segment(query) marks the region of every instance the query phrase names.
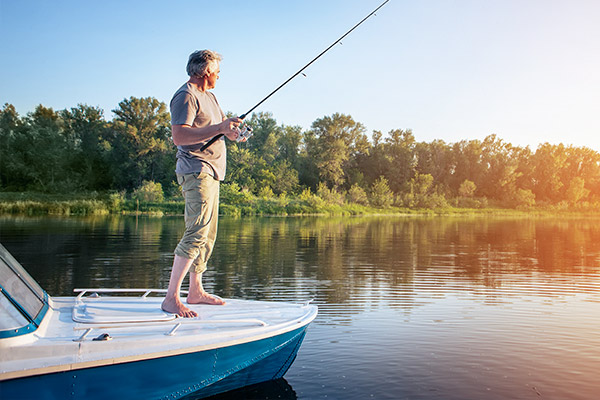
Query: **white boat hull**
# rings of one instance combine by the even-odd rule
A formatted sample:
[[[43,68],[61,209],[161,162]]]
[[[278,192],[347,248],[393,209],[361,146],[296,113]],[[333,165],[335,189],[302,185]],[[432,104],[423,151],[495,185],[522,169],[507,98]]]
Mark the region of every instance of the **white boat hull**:
[[[280,378],[283,376],[293,361],[305,335],[306,326],[294,331],[263,340],[216,349],[153,359],[32,376],[0,382],[0,393],[3,399],[107,399],[111,398],[170,399],[180,399],[186,397],[201,398],[250,385]]]
[[[161,297],[119,297],[104,296],[97,298],[53,298],[50,302],[50,310],[35,333],[2,340],[0,360],[0,393],[3,399],[69,399],[150,398],[179,399],[188,396],[198,398],[282,377],[293,361],[303,339],[308,325],[316,317],[316,307],[308,305],[228,299],[225,306],[196,305],[192,307],[199,314],[199,318],[189,319],[177,318],[160,310]],[[110,340],[93,340],[106,334]]]

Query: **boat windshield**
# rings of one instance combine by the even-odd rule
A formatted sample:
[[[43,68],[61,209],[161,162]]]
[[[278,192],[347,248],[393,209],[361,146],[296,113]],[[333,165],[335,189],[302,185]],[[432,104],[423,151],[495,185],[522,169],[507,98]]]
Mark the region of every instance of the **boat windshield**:
[[[25,270],[10,254],[0,243],[0,330],[11,329],[29,324],[30,321],[35,321],[39,314],[44,308],[46,296],[44,291],[30,275]]]
[[[25,326],[29,324],[29,322],[18,310],[6,296],[1,290],[0,293],[0,331],[17,329]]]

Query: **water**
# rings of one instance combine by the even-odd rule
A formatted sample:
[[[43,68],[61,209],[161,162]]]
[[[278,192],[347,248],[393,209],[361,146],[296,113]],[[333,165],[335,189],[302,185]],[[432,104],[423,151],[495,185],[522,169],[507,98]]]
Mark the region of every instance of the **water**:
[[[314,299],[320,311],[285,379],[223,395],[217,399],[535,399],[594,399],[599,391],[600,343],[600,219],[587,218],[379,217],[375,218],[265,218],[221,219],[217,244],[204,283],[209,290],[225,297],[290,301]],[[173,251],[183,228],[182,217],[152,218],[117,217],[93,219],[11,218],[0,218],[0,240],[51,295],[71,295],[74,288],[103,287],[134,287],[167,288]]]

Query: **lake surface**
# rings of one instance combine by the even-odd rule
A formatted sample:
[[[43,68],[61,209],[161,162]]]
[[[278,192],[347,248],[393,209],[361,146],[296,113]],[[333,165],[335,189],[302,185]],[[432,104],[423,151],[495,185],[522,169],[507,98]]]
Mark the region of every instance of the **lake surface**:
[[[219,399],[511,399],[595,399],[600,389],[600,219],[580,218],[414,217],[367,217],[358,218],[221,218],[217,243],[205,280],[205,288],[222,296],[249,299],[295,301],[314,299],[320,314],[312,324],[294,364],[282,380],[215,397]],[[0,240],[51,296],[72,295],[73,288],[120,287],[167,288],[172,259],[172,252],[183,230],[182,217],[149,218],[113,217],[91,219],[0,217]]]

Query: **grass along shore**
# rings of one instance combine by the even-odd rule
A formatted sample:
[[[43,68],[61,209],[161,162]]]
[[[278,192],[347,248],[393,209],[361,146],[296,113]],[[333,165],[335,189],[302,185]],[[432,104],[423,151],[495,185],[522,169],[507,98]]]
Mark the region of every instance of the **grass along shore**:
[[[278,216],[323,215],[329,216],[352,215],[470,215],[474,214],[489,215],[514,215],[575,214],[600,214],[597,207],[579,207],[575,208],[564,205],[541,206],[524,209],[516,209],[497,207],[474,203],[480,207],[464,207],[450,205],[429,208],[419,207],[412,208],[391,206],[382,207],[324,199],[309,192],[294,196],[256,196],[246,192],[230,191],[226,189],[221,193],[220,214],[230,216]],[[184,211],[184,198],[176,198],[157,201],[146,201],[134,198],[128,198],[122,193],[98,193],[50,194],[31,192],[0,192],[0,215],[59,215],[63,216],[120,215],[182,215]]]
[[[184,215],[184,198],[167,199],[160,201],[146,201],[138,199],[128,198],[118,193],[107,193],[103,194],[93,193],[68,195],[58,194],[0,192],[0,215],[71,215],[78,216],[120,214],[169,215]],[[315,195],[295,197],[280,196],[268,198],[250,195],[246,193],[233,197],[222,194],[220,204],[220,214],[232,216],[269,215],[283,216],[292,215],[354,215],[390,213],[397,214],[412,214],[418,211],[393,207],[379,208],[356,204],[330,204]]]

